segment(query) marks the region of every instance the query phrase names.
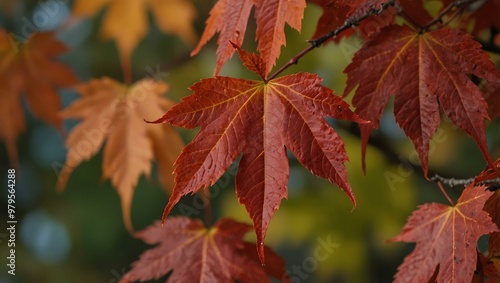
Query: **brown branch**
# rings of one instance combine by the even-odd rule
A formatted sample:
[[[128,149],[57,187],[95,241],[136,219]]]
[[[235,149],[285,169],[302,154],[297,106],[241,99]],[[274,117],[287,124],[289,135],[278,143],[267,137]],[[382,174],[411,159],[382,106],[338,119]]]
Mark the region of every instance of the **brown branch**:
[[[434,176],[429,179],[434,182],[442,183],[450,187],[460,186],[461,185],[465,186],[469,185],[473,183],[475,178],[462,179],[448,178],[443,177],[437,174],[434,175]],[[493,178],[495,179],[482,180],[484,181],[477,182],[477,185],[500,185],[500,178]],[[492,186],[487,189],[490,190],[494,190],[498,189],[498,186]]]

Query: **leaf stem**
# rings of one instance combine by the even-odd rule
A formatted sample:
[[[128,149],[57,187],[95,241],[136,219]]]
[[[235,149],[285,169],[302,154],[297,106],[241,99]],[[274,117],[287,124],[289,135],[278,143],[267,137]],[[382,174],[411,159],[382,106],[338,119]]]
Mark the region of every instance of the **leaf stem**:
[[[269,77],[265,79],[268,81],[276,77],[285,70],[291,66],[298,63],[299,59],[309,52],[315,48],[319,47],[325,42],[329,39],[335,37],[343,31],[355,26],[358,26],[361,21],[373,15],[379,15],[389,7],[392,6],[397,6],[395,0],[390,0],[380,6],[380,9],[371,8],[364,14],[358,17],[353,17],[349,18],[339,27],[333,30],[328,33],[317,39],[306,41],[311,45],[304,49],[292,58],[284,65]]]
[[[441,191],[445,196],[452,206],[455,206],[454,202],[451,199],[444,189],[441,182],[437,181],[439,182],[437,183],[439,188],[440,188]]]

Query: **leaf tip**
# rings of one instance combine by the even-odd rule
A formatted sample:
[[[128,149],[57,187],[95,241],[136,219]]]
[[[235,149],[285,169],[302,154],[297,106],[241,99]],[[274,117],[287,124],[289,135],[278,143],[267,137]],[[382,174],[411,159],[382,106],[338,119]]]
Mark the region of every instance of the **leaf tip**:
[[[257,249],[260,262],[263,267],[265,267],[265,258],[264,249],[265,247],[263,241],[260,241],[258,244]]]
[[[164,115],[156,120],[151,121],[146,119],[143,119],[146,123],[151,124],[157,124],[164,123],[168,121],[167,114],[166,112]]]

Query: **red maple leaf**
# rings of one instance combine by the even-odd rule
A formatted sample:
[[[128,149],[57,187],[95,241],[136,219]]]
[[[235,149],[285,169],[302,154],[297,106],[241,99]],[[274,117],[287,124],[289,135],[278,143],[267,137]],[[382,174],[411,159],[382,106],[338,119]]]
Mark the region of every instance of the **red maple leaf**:
[[[169,89],[166,83],[149,79],[143,79],[131,85],[125,85],[112,79],[104,77],[100,79],[94,79],[78,86],[76,90],[81,94],[81,98],[75,101],[60,113],[65,119],[78,119],[82,121],[70,131],[65,142],[68,150],[66,161],[60,173],[57,186],[60,190],[64,189],[73,171],[81,163],[97,154],[103,146],[103,158],[102,169],[103,179],[109,179],[120,195],[124,222],[127,229],[133,231],[131,215],[132,202],[135,189],[141,175],[150,176],[153,158],[157,161],[160,181],[166,191],[170,192],[173,185],[173,179],[171,173],[173,169],[172,164],[182,149],[183,143],[178,134],[170,127],[160,127],[143,122],[145,118],[159,116],[170,108],[174,104],[162,96]]]
[[[204,79],[190,87],[194,93],[175,106],[156,122],[169,122],[177,126],[188,128],[201,127],[200,132],[182,152],[176,162],[175,187],[163,214],[164,219],[181,197],[189,193],[193,193],[216,182],[241,153],[243,153],[236,178],[236,190],[240,203],[244,204],[254,223],[260,255],[263,260],[263,242],[270,220],[279,206],[282,199],[287,197],[287,185],[289,170],[286,149],[290,150],[303,165],[316,175],[323,177],[338,185],[355,204],[353,193],[348,182],[344,162],[348,160],[343,143],[338,135],[327,123],[323,117],[328,116],[362,122],[349,108],[348,104],[330,90],[319,83],[323,80],[313,74],[299,73],[267,81],[261,81],[222,77]],[[265,62],[258,55],[252,54],[238,48],[240,57],[246,67],[264,78],[267,70]]]
[[[359,85],[353,98],[353,103],[356,108],[356,113],[362,118],[373,122],[361,127],[363,158],[370,132],[379,126],[379,121],[391,95],[395,95],[394,110],[396,121],[413,142],[419,155],[424,173],[427,174],[427,170],[429,141],[440,123],[439,105],[454,124],[466,132],[475,140],[487,161],[491,164],[491,159],[488,153],[485,134],[485,120],[488,119],[487,105],[478,87],[466,75],[472,74],[490,81],[500,81],[500,73],[489,59],[488,54],[481,50],[481,45],[465,33],[457,29],[445,28],[427,33],[419,34],[407,26],[392,25],[387,27],[364,43],[344,72],[348,74],[347,86],[344,93],[345,96],[355,87]]]
[[[266,247],[267,258],[265,268],[260,263],[254,245],[243,241],[243,236],[252,229],[250,225],[245,224],[228,219],[221,219],[210,229],[206,228],[201,221],[183,217],[173,217],[166,220],[163,225],[158,222],[142,231],[137,232],[136,236],[148,244],[159,244],[159,245],[143,253],[138,260],[132,264],[132,269],[121,279],[120,283],[158,279],[173,271],[166,282],[208,283],[217,282],[233,282],[237,280],[242,283],[271,282],[268,276],[272,276],[284,282],[289,282],[284,260],[274,253],[270,248]]]
[[[240,46],[244,38],[248,19],[251,9],[255,4],[255,17],[257,25],[256,38],[258,42],[258,49],[266,63],[265,76],[269,73],[280,53],[281,46],[286,44],[284,28],[286,22],[293,28],[300,32],[301,28],[301,22],[306,5],[305,0],[245,0],[239,1],[219,0],[214,6],[210,12],[210,16],[207,20],[205,29],[197,46],[190,55],[196,55],[205,44],[218,32],[220,33],[218,40],[217,61],[215,75],[217,75],[224,64],[232,55],[234,52],[230,42],[233,42]]]
[[[485,203],[492,193],[486,190],[484,186],[467,186],[454,207],[436,203],[422,205],[410,217],[401,234],[390,240],[394,242],[416,242],[416,246],[413,252],[405,258],[403,263],[398,267],[398,271],[395,277],[395,282],[429,282],[438,265],[439,269],[436,278],[436,282],[470,282],[476,266],[477,257],[476,246],[479,237],[490,232],[499,231],[498,227],[493,223],[487,213],[482,210]]]
[[[496,190],[493,196],[489,198],[484,207],[484,209],[489,215],[499,228],[500,226],[500,190]],[[500,257],[500,231],[490,233],[489,242],[489,249],[488,258]]]
[[[500,272],[496,268],[493,261],[489,259],[482,254],[477,250],[477,258],[478,256],[476,267],[471,283],[496,283],[500,282]]]

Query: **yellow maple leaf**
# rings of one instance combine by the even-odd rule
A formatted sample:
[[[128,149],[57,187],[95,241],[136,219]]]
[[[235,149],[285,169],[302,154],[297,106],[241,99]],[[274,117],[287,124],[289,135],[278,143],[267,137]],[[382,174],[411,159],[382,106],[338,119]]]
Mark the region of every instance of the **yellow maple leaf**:
[[[193,45],[196,41],[197,36],[192,25],[192,23],[196,15],[195,9],[191,2],[184,0],[76,0],[73,9],[73,15],[77,17],[88,17],[92,16],[101,10],[104,6],[108,6],[102,25],[101,32],[104,38],[116,40],[122,63],[127,68],[132,53],[138,43],[146,34],[148,29],[147,16],[148,7],[152,13],[159,29],[165,33],[174,34],[180,37],[186,44]]]
[[[62,117],[82,120],[69,134],[66,140],[68,150],[66,162],[60,174],[57,187],[62,190],[65,186],[72,171],[82,162],[89,159],[96,154],[105,142],[104,148],[102,169],[103,179],[110,179],[112,184],[120,195],[124,222],[126,227],[129,231],[133,230],[130,213],[134,190],[141,175],[150,176],[153,158],[157,160],[160,180],[168,191],[172,186],[173,162],[183,148],[183,143],[178,134],[167,124],[157,125],[147,124],[143,119],[155,119],[167,111],[174,104],[161,96],[168,90],[167,84],[150,79],[144,79],[130,86],[124,85],[110,78],[103,78],[93,80],[76,88],[82,97],[61,112]]]

